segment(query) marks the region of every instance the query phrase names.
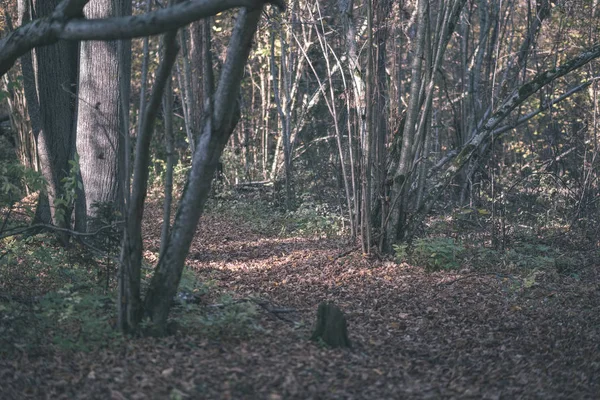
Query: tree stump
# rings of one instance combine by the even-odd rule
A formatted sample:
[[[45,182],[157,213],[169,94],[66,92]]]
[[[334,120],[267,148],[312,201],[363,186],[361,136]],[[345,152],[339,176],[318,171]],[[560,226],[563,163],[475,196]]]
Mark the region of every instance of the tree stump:
[[[352,346],[348,337],[346,319],[340,308],[331,303],[323,302],[318,305],[316,327],[310,339],[314,341],[321,340],[329,346],[335,348],[339,347],[348,348]]]

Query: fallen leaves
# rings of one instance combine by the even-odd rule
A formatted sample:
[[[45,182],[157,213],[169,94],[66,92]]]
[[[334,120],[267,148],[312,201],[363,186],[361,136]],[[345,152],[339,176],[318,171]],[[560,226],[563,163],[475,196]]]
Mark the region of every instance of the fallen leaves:
[[[258,297],[283,309],[295,309],[295,324],[273,317],[269,311],[259,306],[261,331],[249,339],[228,341],[205,338],[195,331],[158,340],[149,338],[129,340],[102,351],[30,357],[24,351],[12,358],[0,358],[0,399],[54,398],[73,399],[278,399],[517,398],[595,398],[600,391],[600,290],[600,268],[591,269],[584,283],[574,283],[567,277],[536,274],[534,284],[512,291],[513,280],[489,274],[425,273],[420,268],[367,259],[354,251],[338,257],[352,247],[339,240],[300,238],[280,238],[263,234],[236,220],[210,213],[204,216],[190,254],[189,263],[203,281],[215,281],[216,291],[232,291],[238,299]],[[347,312],[349,335],[356,348],[351,351],[325,349],[308,341],[318,303],[332,300]],[[145,238],[156,237],[160,229],[160,205],[148,206]],[[157,243],[146,242],[148,257],[157,253]]]

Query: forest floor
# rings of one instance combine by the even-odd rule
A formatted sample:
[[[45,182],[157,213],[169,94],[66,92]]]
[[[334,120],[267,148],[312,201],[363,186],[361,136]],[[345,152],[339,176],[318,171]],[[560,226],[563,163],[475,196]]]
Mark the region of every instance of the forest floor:
[[[174,313],[184,319],[187,312],[218,310],[224,300],[215,293],[230,293],[229,305],[242,305],[232,315],[237,319],[251,314],[251,323],[240,328],[235,320],[215,328],[238,329],[240,335],[212,335],[182,326],[176,334],[162,339],[148,338],[121,340],[91,351],[64,351],[50,345],[42,349],[0,354],[0,399],[348,399],[597,399],[600,395],[600,266],[589,266],[575,276],[559,274],[551,268],[536,273],[533,280],[517,275],[472,269],[446,272],[426,272],[421,268],[363,256],[359,250],[344,255],[351,247],[344,240],[281,236],[235,217],[209,212],[203,217],[187,263],[205,285],[197,295],[200,303],[192,308],[180,307]],[[335,302],[347,316],[352,349],[330,349],[309,340],[318,304],[325,300]],[[160,228],[160,206],[149,206],[145,227],[147,255],[155,254]]]

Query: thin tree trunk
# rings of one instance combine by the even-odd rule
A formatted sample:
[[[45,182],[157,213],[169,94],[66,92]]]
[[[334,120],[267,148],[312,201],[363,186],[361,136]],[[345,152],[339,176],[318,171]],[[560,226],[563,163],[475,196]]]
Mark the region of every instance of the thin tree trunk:
[[[290,93],[287,90],[288,86],[287,82],[289,73],[287,69],[288,65],[287,58],[287,45],[283,38],[282,26],[279,26],[281,54],[281,69],[277,68],[275,61],[275,41],[276,31],[274,28],[271,33],[271,58],[270,58],[274,97],[280,119],[282,130],[281,134],[283,145],[286,201],[286,209],[291,212],[293,199],[292,184],[290,136],[290,118],[288,106]],[[282,81],[280,86],[280,76]]]
[[[178,49],[176,39],[177,35],[176,30],[165,34],[163,48],[165,53],[158,70],[155,83],[145,113],[141,117],[140,130],[137,139],[134,166],[131,198],[127,214],[121,257],[121,270],[119,284],[119,326],[124,333],[136,332],[142,313],[142,306],[140,294],[142,251],[143,253],[142,233],[141,228],[149,174],[150,152],[150,144],[154,127],[154,122],[162,100],[165,86],[170,77],[172,67],[176,60]],[[165,221],[166,225],[170,221]]]
[[[164,192],[165,196],[163,206],[163,223],[161,231],[161,244],[159,254],[162,255],[166,249],[168,245],[170,230],[171,209],[173,196],[173,172],[176,161],[176,156],[174,144],[173,117],[173,108],[172,77],[169,77],[166,84],[163,99],[164,129],[165,143],[167,153],[167,162],[165,174]]]
[[[236,104],[244,69],[251,47],[252,39],[257,28],[263,7],[259,7],[250,11],[244,8],[240,10],[236,19],[236,23],[228,48],[226,61],[222,69],[218,87],[214,97],[214,102],[208,101],[205,111],[212,118],[207,118],[196,148],[187,186],[183,194],[175,219],[169,243],[156,268],[145,300],[146,314],[151,319],[153,332],[160,335],[166,332],[168,315],[171,305],[171,301],[177,290],[190,245],[209,193],[213,177],[222,152],[239,119],[239,108],[231,105]],[[211,62],[205,59],[205,63]]]
[[[405,202],[403,198],[405,193],[408,176],[412,163],[410,158],[414,140],[414,131],[417,120],[420,101],[419,94],[422,81],[422,60],[424,52],[426,25],[429,23],[428,18],[428,0],[418,0],[417,17],[417,35],[412,47],[413,57],[411,69],[411,81],[409,102],[405,121],[404,130],[402,134],[402,146],[396,170],[390,169],[393,175],[390,196],[391,203],[386,228],[386,249],[397,240],[402,229],[403,224]]]
[[[183,70],[183,74],[179,75],[180,88],[182,89],[182,103],[185,103],[184,113],[186,126],[186,131],[191,154],[193,155],[195,151],[196,141],[198,133],[198,126],[195,125],[196,119],[194,116],[197,111],[196,104],[194,97],[192,70],[190,55],[187,46],[187,29],[180,29],[180,44],[182,52]]]

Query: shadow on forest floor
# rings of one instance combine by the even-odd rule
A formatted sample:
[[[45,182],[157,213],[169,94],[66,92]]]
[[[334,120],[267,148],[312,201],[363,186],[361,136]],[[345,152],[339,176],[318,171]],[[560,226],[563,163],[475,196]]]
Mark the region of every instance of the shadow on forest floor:
[[[219,290],[231,292],[237,298],[258,298],[296,311],[284,320],[262,309],[257,318],[261,329],[242,339],[217,340],[189,330],[164,339],[139,339],[119,343],[110,348],[91,352],[59,352],[37,357],[24,353],[0,361],[0,399],[44,398],[181,399],[292,399],[509,398],[597,398],[600,388],[600,268],[591,266],[576,277],[561,275],[551,268],[537,273],[534,280],[486,271],[428,273],[420,268],[367,258],[356,252],[336,258],[350,248],[339,239],[267,238],[226,216],[209,214],[204,217],[191,251],[189,263],[201,281],[212,281]],[[317,306],[323,299],[335,302],[347,315],[353,350],[330,350],[308,341]],[[158,236],[159,220],[151,215],[161,211],[149,209],[146,236]]]

